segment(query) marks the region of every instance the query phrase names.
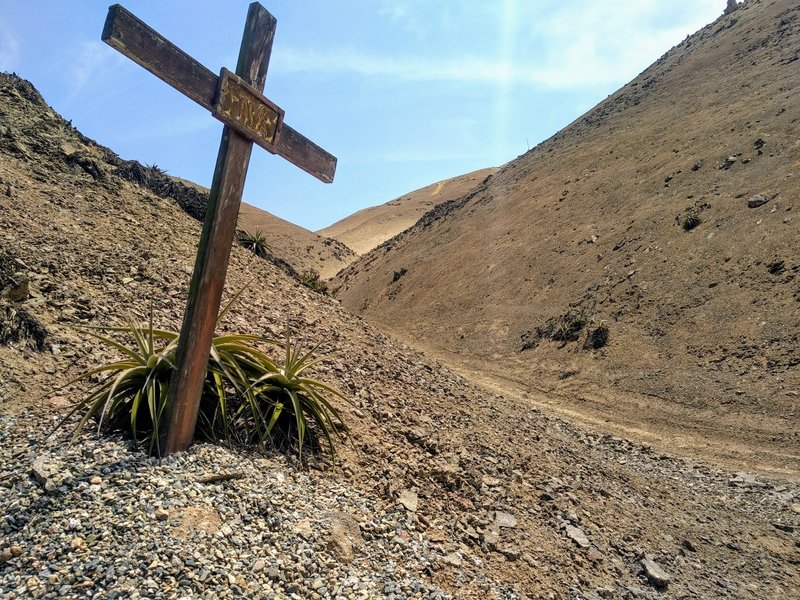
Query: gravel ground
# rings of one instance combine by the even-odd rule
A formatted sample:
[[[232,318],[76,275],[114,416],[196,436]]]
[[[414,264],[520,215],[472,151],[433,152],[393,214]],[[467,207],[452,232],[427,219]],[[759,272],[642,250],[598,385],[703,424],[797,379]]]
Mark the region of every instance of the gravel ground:
[[[120,439],[86,434],[71,446],[64,445],[65,431],[44,442],[40,416],[30,411],[11,418],[0,418],[0,502],[4,515],[0,540],[0,595],[4,598],[65,598],[94,597],[122,598],[243,597],[260,598],[450,598],[426,580],[436,553],[426,535],[417,531],[417,517],[399,505],[388,506],[328,477],[296,470],[283,459],[241,454],[211,445],[195,445],[187,452],[160,460],[148,457]],[[237,479],[201,484],[204,477],[233,474]],[[354,546],[363,551],[351,561]]]

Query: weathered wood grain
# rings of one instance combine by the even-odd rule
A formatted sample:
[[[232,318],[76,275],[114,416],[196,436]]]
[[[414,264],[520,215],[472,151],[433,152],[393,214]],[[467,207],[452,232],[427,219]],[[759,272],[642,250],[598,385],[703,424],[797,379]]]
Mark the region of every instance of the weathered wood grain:
[[[319,146],[302,135],[288,125],[283,124],[276,153],[316,178],[326,183],[331,183],[335,175],[337,159]]]
[[[119,4],[110,6],[101,39],[105,42],[159,78],[204,107],[210,110],[213,106],[217,89],[217,75],[170,42]]]
[[[284,115],[284,111],[239,78],[223,67],[219,79],[219,88],[213,114],[224,121],[242,135],[271,152],[275,154],[276,143],[279,137]]]
[[[226,125],[224,128],[194,270],[176,357],[176,364],[170,387],[171,410],[161,450],[164,455],[186,450],[192,441],[197,419],[217,317],[219,309],[253,142]],[[262,7],[254,2],[249,10],[237,66],[237,75],[258,89],[263,89],[277,20]]]

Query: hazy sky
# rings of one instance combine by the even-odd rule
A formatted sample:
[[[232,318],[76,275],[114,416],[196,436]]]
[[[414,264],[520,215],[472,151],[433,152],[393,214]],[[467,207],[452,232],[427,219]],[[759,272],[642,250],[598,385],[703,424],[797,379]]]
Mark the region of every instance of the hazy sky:
[[[671,47],[721,14],[726,0],[341,0],[262,0],[262,4],[277,17],[278,25],[265,94],[286,111],[286,122],[339,158],[335,183],[324,185],[285,161],[254,147],[244,200],[315,231],[363,207],[383,203],[413,189],[479,168],[504,164],[557,131],[642,71]],[[33,82],[48,102],[85,134],[126,158],[160,166],[171,174],[210,185],[222,125],[207,112],[99,40],[108,4],[96,1],[0,0],[0,71],[13,71]],[[223,65],[234,70],[248,1],[125,0],[123,6],[216,73]]]

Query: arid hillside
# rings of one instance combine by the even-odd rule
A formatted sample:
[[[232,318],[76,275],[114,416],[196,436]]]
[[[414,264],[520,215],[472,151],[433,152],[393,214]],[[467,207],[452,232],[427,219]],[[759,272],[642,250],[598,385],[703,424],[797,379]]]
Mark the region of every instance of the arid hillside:
[[[462,196],[474,188],[486,178],[496,172],[496,168],[486,168],[429,185],[381,205],[370,207],[359,211],[317,232],[319,235],[338,240],[359,254],[364,254],[413,225],[426,213],[436,205]]]
[[[277,255],[285,260],[299,272],[311,269],[318,272],[323,279],[331,278],[355,259],[356,255],[354,251],[338,240],[317,234],[249,204],[243,202],[240,209],[240,227],[249,232],[262,231],[269,246]]]
[[[322,279],[329,279],[358,257],[352,250],[337,240],[319,235],[243,201],[240,206],[238,228],[250,234],[261,233],[270,252],[287,263],[297,272],[301,273],[310,269],[316,271]],[[178,181],[198,191],[206,197],[209,189],[192,182],[178,179]]]
[[[156,327],[179,328],[201,225],[204,198],[152,168],[126,160],[82,135],[47,105],[32,84],[15,75],[0,74],[0,515],[0,597],[11,600],[33,598],[381,598],[589,600],[691,598],[769,600],[800,597],[797,545],[800,528],[800,471],[796,459],[747,454],[686,456],[670,439],[643,443],[608,434],[606,426],[584,427],[534,406],[535,392],[497,391],[475,371],[476,384],[342,308],[335,299],[312,292],[274,263],[234,246],[223,299],[245,290],[219,329],[280,338],[287,326],[306,348],[319,343],[318,354],[329,358],[307,373],[340,389],[349,401],[335,401],[348,427],[334,468],[323,453],[304,450],[305,469],[294,454],[200,444],[164,459],[149,457],[119,435],[102,435],[91,424],[71,446],[65,429],[48,435],[70,405],[88,392],[85,386],[58,387],[79,372],[122,355],[89,335],[86,326],[117,325],[125,313],[142,322],[152,310]],[[747,151],[725,173],[768,161],[780,167],[789,152],[770,128],[762,156]],[[767,272],[759,286],[764,303],[750,307],[758,315],[774,306],[774,277],[790,277],[794,260],[787,256],[780,276]],[[771,171],[778,196],[749,212],[766,223],[773,205],[783,211],[786,168]],[[675,239],[705,240],[707,222]],[[793,441],[776,427],[775,438],[788,457]],[[513,168],[493,177],[512,188]],[[611,324],[611,350],[620,334]],[[789,386],[794,376],[789,368],[781,375]]]
[[[411,229],[379,246],[340,275],[338,297],[351,310],[431,349],[465,372],[489,374],[494,384],[545,395],[556,409],[633,434],[644,431],[682,445],[756,448],[765,444],[788,460],[798,460],[800,442],[800,202],[800,4],[783,0],[771,2],[749,1],[686,39],[627,85],[548,140],[507,165],[468,195],[435,208]]]

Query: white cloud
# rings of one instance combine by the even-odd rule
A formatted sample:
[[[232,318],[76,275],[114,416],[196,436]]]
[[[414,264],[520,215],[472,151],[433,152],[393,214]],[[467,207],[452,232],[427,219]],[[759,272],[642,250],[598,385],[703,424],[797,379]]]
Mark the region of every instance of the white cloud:
[[[493,61],[477,57],[461,57],[453,59],[432,59],[428,57],[378,55],[363,53],[354,49],[343,48],[324,52],[288,48],[281,51],[275,68],[283,71],[292,72],[352,73],[364,76],[389,77],[397,80],[416,81],[436,81],[484,82],[495,83],[511,78],[525,76],[511,64],[499,64]]]
[[[384,54],[353,48],[334,48],[323,51],[283,47],[274,67],[285,72],[349,73],[364,77],[387,78],[397,81],[434,81],[497,85],[506,84],[563,89],[622,83],[644,68],[669,48],[720,14],[725,0],[694,0],[681,4],[682,12],[665,9],[662,1],[642,0],[632,3],[627,0],[555,3],[548,8],[539,3],[506,1],[500,15],[500,32],[495,47],[502,50],[499,56],[480,55],[476,53],[445,56]],[[420,12],[413,2],[385,4],[381,13],[412,28]],[[663,26],[665,17],[672,17],[672,25]]]
[[[106,45],[100,42],[85,41],[80,43],[74,55],[70,59],[67,71],[67,100],[71,100],[81,95],[86,87],[95,81],[99,80],[105,67],[111,64],[114,58]]]
[[[17,63],[19,52],[19,46],[17,40],[12,36],[10,32],[3,28],[0,31],[0,71],[11,71],[17,68]]]
[[[589,49],[579,44],[569,48],[566,61],[562,58],[555,64],[516,64],[510,60],[494,60],[476,56],[433,59],[429,57],[401,56],[382,56],[361,53],[352,49],[341,49],[324,52],[310,50],[284,49],[275,67],[285,72],[338,73],[348,73],[368,77],[384,77],[399,81],[424,82],[428,81],[487,84],[513,84],[527,86],[562,88],[580,87],[611,82],[619,79],[619,65],[590,63],[585,59]]]
[[[582,80],[594,83],[617,82],[628,79],[647,66],[672,46],[711,21],[722,13],[725,0],[694,0],[666,5],[659,0],[639,0],[634,3],[624,0],[606,0],[602,2],[577,2],[562,4],[551,10],[539,14],[528,6],[522,21],[532,23],[530,28],[519,33],[527,38],[539,40],[544,48],[550,48],[542,61],[543,77],[557,87],[568,86],[570,81]]]

